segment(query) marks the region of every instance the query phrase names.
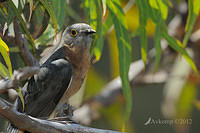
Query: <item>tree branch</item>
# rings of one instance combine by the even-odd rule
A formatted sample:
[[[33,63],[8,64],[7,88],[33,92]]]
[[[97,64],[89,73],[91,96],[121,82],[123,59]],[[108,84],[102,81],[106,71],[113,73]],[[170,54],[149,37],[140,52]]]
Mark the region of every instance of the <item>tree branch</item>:
[[[29,51],[27,41],[25,37],[26,36],[21,33],[19,24],[16,18],[14,20],[14,24],[15,40],[16,43],[15,44],[19,47],[20,51],[20,53],[25,62],[28,66],[39,66],[39,62],[35,59],[31,52]]]
[[[13,75],[10,80],[8,79],[6,79],[0,80],[0,94],[5,92],[9,89],[15,89],[19,87],[20,82],[27,79],[35,74],[39,71],[39,67],[25,67],[25,68],[17,70],[18,71],[14,71]]]
[[[0,115],[6,118],[7,119],[14,125],[18,128],[22,130],[24,130],[35,133],[66,133],[70,132],[83,133],[121,133],[115,131],[98,129],[94,128],[87,127],[72,123],[64,121],[63,120],[59,121],[61,119],[55,119],[56,121],[47,120],[43,120],[26,115],[15,110],[13,105],[7,101],[1,98],[0,99]],[[17,88],[21,81],[25,80],[30,77],[37,73],[39,69],[39,67],[25,67],[27,68],[20,69],[16,71],[14,71],[13,75],[10,80],[6,79],[0,80],[0,93],[2,93],[12,88],[13,89]]]
[[[81,125],[67,122],[64,124],[58,122],[54,122],[46,120],[43,120],[26,115],[16,111],[17,110],[12,109],[13,105],[10,103],[1,98],[0,99],[0,115],[1,115],[7,119],[14,125],[20,129],[23,130],[35,133],[67,133],[71,132],[80,133],[120,133],[120,132],[108,130],[105,130],[93,128],[82,126]]]

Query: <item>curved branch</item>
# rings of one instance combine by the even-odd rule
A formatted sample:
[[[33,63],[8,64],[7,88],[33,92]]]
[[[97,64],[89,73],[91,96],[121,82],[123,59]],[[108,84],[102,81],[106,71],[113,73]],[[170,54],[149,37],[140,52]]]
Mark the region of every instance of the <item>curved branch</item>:
[[[7,119],[14,125],[20,129],[35,133],[67,133],[71,132],[82,133],[120,133],[120,132],[108,130],[105,130],[93,128],[82,126],[81,125],[67,122],[64,124],[61,123],[44,120],[43,120],[26,115],[16,111],[17,110],[12,109],[12,107],[13,105],[1,98],[0,99],[0,115],[1,115]]]

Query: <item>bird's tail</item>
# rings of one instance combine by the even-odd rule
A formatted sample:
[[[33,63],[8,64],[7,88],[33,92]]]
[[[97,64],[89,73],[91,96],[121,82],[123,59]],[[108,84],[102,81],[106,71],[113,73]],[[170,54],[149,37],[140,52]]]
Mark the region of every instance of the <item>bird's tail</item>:
[[[18,133],[18,128],[17,128],[11,124],[9,123],[7,128],[7,132],[5,133]]]

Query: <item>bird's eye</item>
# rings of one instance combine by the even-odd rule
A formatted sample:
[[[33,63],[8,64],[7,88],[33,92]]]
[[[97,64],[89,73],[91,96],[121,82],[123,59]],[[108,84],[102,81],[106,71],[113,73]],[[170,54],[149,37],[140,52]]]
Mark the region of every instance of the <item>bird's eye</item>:
[[[77,37],[77,31],[74,29],[71,30],[71,35],[75,37],[76,35]]]

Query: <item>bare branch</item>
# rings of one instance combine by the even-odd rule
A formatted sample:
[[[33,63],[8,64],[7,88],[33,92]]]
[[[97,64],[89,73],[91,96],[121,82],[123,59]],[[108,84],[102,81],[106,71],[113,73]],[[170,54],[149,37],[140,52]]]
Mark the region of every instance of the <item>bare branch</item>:
[[[5,92],[9,89],[15,89],[19,86],[20,82],[27,79],[35,74],[39,71],[39,67],[25,67],[25,68],[17,70],[18,71],[14,71],[13,75],[10,80],[8,79],[6,79],[0,80],[0,93],[4,93]]]
[[[20,53],[25,62],[28,66],[39,66],[39,65],[38,61],[37,61],[29,50],[28,48],[27,41],[25,35],[24,35],[21,33],[19,24],[17,20],[18,19],[14,19],[14,24],[15,40],[16,43],[15,44],[19,47],[20,51]]]
[[[64,124],[61,123],[44,120],[38,119],[39,118],[34,118],[30,116],[20,113],[13,109],[12,108],[13,105],[1,98],[0,99],[0,115],[1,115],[7,119],[14,125],[20,129],[35,133],[67,133],[71,132],[80,133],[120,133],[120,132],[108,130],[105,130],[93,128],[82,126],[78,124],[70,123],[67,122]]]

